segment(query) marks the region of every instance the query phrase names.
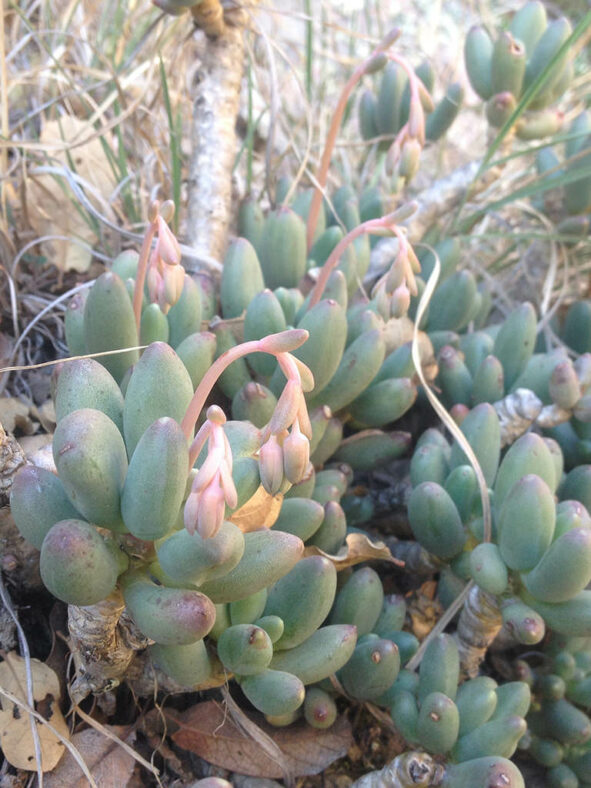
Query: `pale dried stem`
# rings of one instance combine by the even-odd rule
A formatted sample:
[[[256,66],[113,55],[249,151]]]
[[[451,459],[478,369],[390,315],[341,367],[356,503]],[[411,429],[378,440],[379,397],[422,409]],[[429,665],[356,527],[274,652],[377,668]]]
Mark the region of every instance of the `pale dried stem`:
[[[116,686],[123,680],[137,650],[148,646],[148,641],[136,632],[131,622],[123,614],[125,605],[121,592],[117,590],[108,597],[97,604],[83,607],[72,605],[68,605],[68,622],[71,641],[71,648],[77,671],[77,675],[70,689],[70,695],[75,705],[79,704],[88,694],[105,692]]]
[[[488,594],[475,585],[470,589],[460,616],[455,636],[458,646],[462,674],[470,678],[477,676],[482,662],[489,648],[501,629],[503,623],[500,609],[494,596]]]
[[[351,788],[414,788],[418,785],[424,787],[441,785],[445,775],[445,766],[436,762],[429,754],[417,751],[408,751],[398,756],[381,770],[368,773],[353,783]]]
[[[218,260],[223,260],[231,216],[232,186],[232,174],[237,145],[235,127],[239,107],[240,89],[243,72],[244,49],[243,34],[245,14],[236,12],[224,27],[224,33],[217,38],[207,38],[202,64],[197,74],[197,89],[193,101],[193,117],[188,184],[188,241],[196,253]]]
[[[5,13],[3,0],[0,0],[0,116],[0,125],[4,139],[8,138],[10,133],[9,124],[8,89],[8,82],[6,64],[4,15]],[[3,179],[0,189],[0,195],[1,199],[0,204],[0,220],[5,231],[7,228],[6,220],[7,214],[6,184]],[[5,147],[0,150],[0,173],[4,179],[6,175],[8,166],[8,151]]]
[[[474,184],[474,179],[479,170],[481,162],[475,161],[458,168],[448,175],[434,182],[430,188],[424,190],[417,198],[418,209],[407,224],[409,238],[417,240],[423,236],[427,229],[443,216],[450,216],[466,196],[467,191],[470,190],[469,196],[473,197],[488,186],[491,182],[486,178],[481,178]]]
[[[8,502],[14,478],[17,472],[26,462],[26,457],[20,445],[12,435],[6,433],[2,425],[0,423],[0,504],[4,504]]]
[[[209,37],[215,38],[224,34],[226,30],[226,26],[224,20],[224,12],[220,0],[202,0],[200,3],[191,7],[191,12],[195,22],[204,32]]]

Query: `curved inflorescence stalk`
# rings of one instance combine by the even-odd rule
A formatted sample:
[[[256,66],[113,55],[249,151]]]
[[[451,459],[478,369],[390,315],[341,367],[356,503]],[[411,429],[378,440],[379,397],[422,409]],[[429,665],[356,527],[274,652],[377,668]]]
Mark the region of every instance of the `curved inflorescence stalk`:
[[[327,179],[330,162],[340,126],[347,103],[355,87],[364,75],[380,68],[385,62],[384,53],[397,39],[402,31],[395,28],[388,34],[374,51],[370,54],[368,58],[358,65],[343,88],[333,115],[321,160],[319,171],[316,178],[316,184],[309,211],[307,226],[307,245],[309,249],[312,245]]]

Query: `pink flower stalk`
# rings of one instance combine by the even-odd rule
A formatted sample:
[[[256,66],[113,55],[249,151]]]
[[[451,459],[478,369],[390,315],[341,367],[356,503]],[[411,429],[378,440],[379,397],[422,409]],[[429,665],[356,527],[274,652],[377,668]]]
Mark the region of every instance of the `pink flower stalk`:
[[[408,121],[399,131],[388,153],[388,161],[392,170],[397,170],[398,175],[410,181],[418,169],[420,154],[425,143],[425,112],[423,108],[423,101],[433,107],[431,97],[424,85],[408,62],[403,58],[392,53],[387,53],[388,58],[401,66],[408,75],[410,91],[410,103]]]
[[[149,296],[152,303],[157,303],[164,314],[179,300],[183,289],[185,274],[184,268],[180,265],[181,255],[179,244],[172,231],[160,214],[157,218],[158,232],[156,243],[150,257],[147,274]]]
[[[139,335],[145,279],[147,274],[150,298],[153,303],[157,303],[165,314],[179,299],[184,285],[185,271],[180,263],[181,253],[177,239],[167,223],[172,220],[174,213],[174,204],[170,200],[161,204],[155,200],[150,206],[148,212],[149,225],[146,230],[139,257],[133,297],[133,306],[137,329]],[[151,251],[153,239],[157,234],[157,239],[153,250]]]
[[[309,462],[309,442],[312,432],[303,392],[312,390],[314,383],[311,371],[289,352],[298,348],[309,337],[308,332],[302,329],[291,329],[233,347],[221,355],[208,370],[196,390],[184,416],[181,426],[188,441],[192,439],[198,417],[218,377],[234,360],[253,352],[265,352],[275,356],[287,379],[286,385],[268,425],[263,431],[263,438],[259,456],[261,480],[265,489],[275,495],[283,482],[284,475],[290,481],[302,478]],[[212,406],[207,411],[207,419],[192,441],[189,453],[189,470],[193,467],[204,445],[208,442],[207,457],[195,476],[184,510],[185,527],[193,534],[196,530],[204,539],[214,536],[222,525],[226,504],[231,508],[237,507],[237,493],[232,478],[232,461],[231,448],[223,430],[226,419],[220,407]]]
[[[307,225],[307,249],[311,248],[315,233],[324,189],[326,184],[330,162],[340,125],[349,99],[355,87],[364,75],[373,72],[384,65],[384,54],[400,35],[401,31],[393,28],[385,37],[375,50],[363,62],[358,65],[344,87],[337,103],[332,119],[321,160],[319,171],[316,177],[316,184],[309,211]]]
[[[226,418],[220,407],[214,405],[208,408],[206,421],[200,429],[191,448],[199,453],[207,441],[208,449],[206,458],[193,480],[190,493],[185,504],[184,515],[184,525],[189,533],[197,533],[203,538],[210,538],[216,535],[223,523],[226,503],[232,509],[237,506],[237,493],[232,477],[232,469],[233,459],[230,445],[223,429]]]
[[[358,237],[366,233],[374,235],[386,235],[395,234],[399,241],[399,251],[396,259],[400,258],[399,265],[403,266],[399,284],[405,281],[411,293],[415,296],[417,292],[413,269],[420,272],[420,265],[413,251],[404,234],[396,224],[413,213],[416,207],[416,203],[412,203],[407,206],[403,206],[396,211],[377,219],[368,220],[352,230],[338,243],[323,266],[310,296],[308,310],[319,303],[331,273],[337,266],[346,248]]]
[[[279,490],[285,478],[294,485],[301,481],[308,467],[310,452],[309,441],[313,435],[306,405],[300,372],[296,359],[288,353],[278,353],[277,359],[287,381],[270,421],[263,431],[262,443],[259,455],[261,472],[261,481],[266,491],[273,495]]]
[[[397,227],[393,226],[392,231],[398,239],[398,252],[389,270],[376,283],[372,291],[372,297],[376,299],[379,312],[386,321],[391,317],[399,318],[406,314],[410,305],[410,297],[418,295],[415,273],[420,273],[420,264],[411,245],[402,231]]]

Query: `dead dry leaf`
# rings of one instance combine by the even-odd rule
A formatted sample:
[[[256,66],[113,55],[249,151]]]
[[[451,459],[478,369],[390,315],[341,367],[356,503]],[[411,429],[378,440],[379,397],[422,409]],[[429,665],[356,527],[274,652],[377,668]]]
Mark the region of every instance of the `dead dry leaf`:
[[[126,788],[132,776],[135,766],[135,759],[119,745],[97,730],[89,728],[73,735],[71,740],[87,765],[97,785],[101,788]],[[45,788],[87,788],[88,782],[71,753],[67,752],[65,756],[59,764],[44,780]],[[135,733],[125,738],[129,729],[124,726],[103,726],[130,745],[135,742]]]
[[[179,727],[172,737],[177,745],[194,753],[215,765],[250,776],[275,779],[282,777],[284,773],[280,765],[263,752],[257,742],[244,734],[220,704],[213,701],[207,701],[196,705],[182,713],[165,710],[169,723]],[[303,722],[284,728],[276,728],[266,723],[261,715],[249,715],[264,732],[273,739],[283,753],[284,762],[295,776],[302,776],[318,774],[334,761],[344,756],[353,741],[350,723],[343,717],[339,717],[332,727],[326,730],[314,729]]]
[[[33,404],[30,410],[33,417],[38,421],[39,421],[44,431],[49,433],[54,430],[57,420],[54,403],[51,399],[47,399],[42,405],[38,406]]]
[[[429,634],[442,615],[442,608],[440,602],[435,598],[437,586],[436,581],[429,580],[422,584],[420,588],[407,597],[407,604],[408,610],[411,620],[411,626],[413,634],[421,641]]]
[[[32,771],[36,771],[35,749],[29,716],[22,708],[0,694],[0,739],[4,755],[7,761],[16,768]],[[59,679],[53,670],[39,660],[31,659],[31,667],[35,708],[64,738],[69,739],[69,731],[58,704],[60,693]],[[0,687],[27,703],[25,660],[14,652],[6,655],[5,659],[0,665]],[[64,753],[65,746],[48,726],[36,722],[41,746],[43,771],[49,771],[55,767]]]
[[[271,528],[277,520],[283,501],[283,495],[279,493],[275,495],[270,495],[261,484],[255,494],[241,507],[235,511],[229,519],[245,533],[258,530]]]
[[[96,241],[95,234],[83,216],[74,206],[76,200],[65,178],[51,174],[38,174],[27,179],[26,183],[30,223],[39,236],[54,234],[77,238],[91,245]],[[77,175],[96,188],[97,192],[107,198],[116,185],[109,162],[99,139],[95,138],[71,151],[71,158],[65,150],[51,152],[53,163],[75,170]],[[41,243],[44,256],[61,270],[86,271],[90,265],[92,255],[88,249],[69,240],[53,239]],[[88,124],[74,116],[63,115],[58,119],[44,122],[39,141],[51,147],[56,144],[71,143],[88,136]],[[87,194],[87,199],[93,200],[92,194]]]
[[[14,433],[17,427],[23,432],[28,435],[33,434],[36,430],[36,426],[30,418],[30,406],[15,397],[2,397],[0,400],[0,421],[6,432]]]
[[[18,442],[25,454],[27,460],[38,467],[42,467],[54,473],[58,473],[53,459],[52,448],[52,443],[53,435],[41,433],[36,435],[19,437]]]
[[[402,567],[405,563],[393,557],[388,547],[382,542],[372,542],[366,534],[351,533],[346,536],[346,543],[336,555],[330,555],[313,545],[305,546],[304,556],[320,555],[329,559],[338,571],[368,560],[384,560]]]

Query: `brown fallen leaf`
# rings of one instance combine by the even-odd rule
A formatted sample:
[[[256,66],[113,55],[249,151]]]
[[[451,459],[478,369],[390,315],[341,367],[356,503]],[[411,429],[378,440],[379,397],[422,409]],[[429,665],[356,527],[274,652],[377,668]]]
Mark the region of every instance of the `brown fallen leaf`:
[[[441,616],[442,612],[442,608],[440,603],[435,597],[437,586],[437,582],[429,580],[422,584],[419,589],[407,596],[407,606],[411,621],[411,626],[413,634],[421,641],[429,634]]]
[[[2,397],[0,400],[0,421],[6,432],[14,433],[16,427],[29,436],[35,432],[37,427],[30,418],[31,407],[15,397]]]
[[[245,533],[258,530],[271,528],[278,518],[281,509],[283,498],[282,494],[271,495],[260,485],[258,489],[252,497],[241,507],[235,511],[229,519]]]
[[[33,418],[40,422],[41,426],[46,433],[54,432],[57,420],[54,403],[51,399],[47,399],[42,405],[38,406],[33,404],[31,407],[31,414]]]
[[[135,759],[119,745],[97,730],[89,728],[73,735],[71,740],[85,762],[97,785],[101,788],[124,788],[128,785],[135,767]],[[51,773],[46,775],[44,781],[45,788],[87,788],[88,782],[71,753],[67,752],[59,764]],[[125,739],[128,729],[124,726],[103,726],[129,744],[134,744],[135,732]]]
[[[23,708],[10,700],[0,692],[0,734],[3,753],[7,761],[16,768],[31,771],[37,771],[35,749],[29,716]],[[64,738],[69,739],[69,730],[58,705],[60,694],[60,685],[58,677],[53,670],[39,660],[31,659],[31,670],[33,681],[33,694],[36,708]],[[16,653],[8,653],[0,666],[0,687],[27,704],[25,660]],[[47,725],[36,722],[41,748],[42,771],[48,771],[54,768],[64,753],[65,745]]]
[[[368,560],[385,560],[402,567],[405,563],[393,557],[388,547],[382,542],[372,542],[366,535],[358,533],[351,533],[346,536],[346,543],[336,555],[331,555],[312,545],[307,546],[304,551],[304,556],[320,555],[329,559],[338,571]]]
[[[258,743],[244,734],[220,703],[208,701],[196,705],[181,714],[165,709],[165,714],[170,724],[179,726],[172,737],[177,745],[192,752],[217,766],[251,776],[276,779],[283,776],[282,766],[264,753]],[[283,761],[295,776],[313,775],[322,772],[329,764],[345,755],[353,740],[350,723],[343,717],[339,717],[331,728],[324,730],[315,729],[302,722],[283,728],[275,728],[264,721],[262,715],[249,715],[264,732],[273,739],[283,753]]]
[[[52,448],[53,434],[39,433],[41,434],[19,437],[18,442],[25,454],[27,460],[34,465],[38,466],[57,474],[57,471],[53,457]]]

